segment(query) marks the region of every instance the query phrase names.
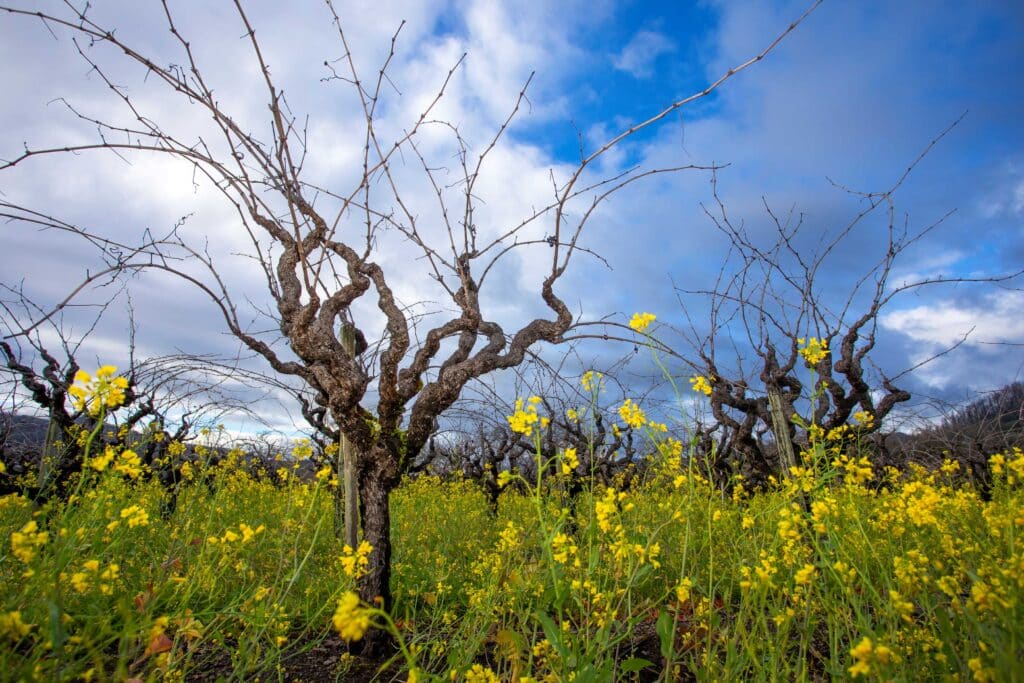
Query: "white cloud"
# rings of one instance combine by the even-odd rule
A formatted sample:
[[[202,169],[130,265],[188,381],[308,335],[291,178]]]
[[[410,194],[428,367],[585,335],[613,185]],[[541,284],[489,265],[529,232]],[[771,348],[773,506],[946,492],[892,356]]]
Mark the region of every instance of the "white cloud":
[[[613,59],[613,65],[618,69],[626,72],[637,78],[648,78],[653,75],[655,62],[661,55],[675,51],[675,44],[663,34],[648,30],[641,30],[636,33],[617,55]]]
[[[1024,340],[1024,291],[1003,291],[985,296],[979,304],[963,306],[950,302],[923,305],[884,314],[880,320],[885,328],[899,332],[931,348],[949,346],[955,343],[970,333],[967,344],[976,345],[980,342],[996,343],[1003,342],[1019,342]]]
[[[980,389],[999,387],[1015,379],[1013,365],[1018,360],[1020,344],[1024,341],[1024,292],[1011,290],[989,294],[976,303],[963,305],[950,301],[922,305],[885,314],[879,320],[883,328],[903,335],[915,345],[909,359],[913,364],[920,363],[966,339],[964,344],[951,353],[940,357],[919,369],[916,375],[927,384],[937,387],[957,385]]]

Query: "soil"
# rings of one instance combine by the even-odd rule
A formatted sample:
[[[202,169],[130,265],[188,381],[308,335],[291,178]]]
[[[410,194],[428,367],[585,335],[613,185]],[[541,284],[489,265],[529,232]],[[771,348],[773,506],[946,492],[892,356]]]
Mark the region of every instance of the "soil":
[[[393,681],[405,681],[406,677],[399,662],[389,655],[381,658],[372,658],[351,652],[349,646],[335,636],[313,637],[305,634],[306,642],[298,634],[277,666],[243,676],[236,674],[228,647],[211,646],[192,655],[193,664],[185,678],[188,683],[209,683],[241,680],[258,682],[317,683],[331,681],[358,683],[369,682],[389,683]],[[622,653],[623,658],[639,657],[658,664],[638,672],[630,679],[642,683],[657,681],[661,673],[659,641],[652,621],[640,623]],[[691,680],[688,675],[682,680]]]
[[[258,682],[317,683],[331,681],[358,683],[374,681],[384,682],[405,680],[400,667],[393,664],[385,669],[390,659],[374,659],[351,654],[347,645],[335,636],[303,643],[299,642],[292,644],[291,651],[283,655],[278,665],[270,670],[244,676],[241,680]],[[189,683],[199,683],[240,680],[231,660],[230,652],[225,649],[210,649],[196,654],[193,659],[195,663],[184,679]]]

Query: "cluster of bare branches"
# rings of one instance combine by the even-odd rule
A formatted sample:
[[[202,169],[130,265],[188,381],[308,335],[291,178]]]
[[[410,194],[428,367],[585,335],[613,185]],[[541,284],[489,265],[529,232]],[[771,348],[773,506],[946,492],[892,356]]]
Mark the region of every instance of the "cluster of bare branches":
[[[621,380],[628,357],[609,364],[600,374],[601,391],[594,394],[583,389],[573,369],[582,362],[571,345],[555,365],[535,354],[515,371],[515,381],[508,393],[481,379],[469,386],[464,395],[445,416],[445,422],[438,434],[431,438],[415,469],[445,475],[457,475],[480,482],[494,507],[503,489],[498,483],[497,476],[502,471],[515,471],[527,481],[536,481],[539,466],[544,465],[544,475],[558,471],[558,455],[571,448],[577,453],[578,466],[559,480],[567,483],[570,494],[582,492],[585,483],[609,484],[621,477],[625,469],[640,462],[646,452],[643,437],[629,425],[619,425],[616,410],[630,390]],[[550,422],[535,441],[533,437],[513,432],[506,417],[516,410],[509,396],[539,399],[535,409]],[[645,395],[629,392],[632,397],[643,402]]]
[[[856,412],[860,414],[859,434],[877,431],[897,406],[912,396],[898,385],[910,372],[959,346],[964,340],[916,365],[888,375],[870,361],[877,344],[880,314],[899,295],[926,287],[959,283],[1003,283],[1018,277],[1023,271],[990,276],[938,276],[895,282],[892,275],[900,257],[939,227],[953,211],[922,227],[911,228],[907,216],[899,217],[894,195],[929,151],[959,123],[960,118],[936,137],[889,188],[879,192],[860,192],[836,186],[863,202],[863,209],[838,230],[824,230],[813,249],[807,249],[805,217],[792,211],[780,216],[765,200],[764,206],[774,238],[763,244],[730,215],[713,179],[715,205],[704,209],[714,226],[729,240],[730,251],[712,288],[675,288],[690,326],[680,331],[694,353],[686,357],[696,373],[706,376],[711,384],[710,405],[714,423],[704,434],[725,473],[741,471],[757,480],[786,469],[785,453],[807,442],[806,425],[817,425],[827,433],[850,423]],[[829,267],[850,241],[863,239],[865,223],[879,213],[885,213],[885,238],[876,261],[867,265],[836,305]],[[812,337],[821,341],[829,351],[812,365],[812,383],[801,349]],[[710,315],[706,325],[692,319],[686,308],[687,297],[696,297],[709,305]],[[777,401],[782,420],[773,418],[773,398]],[[742,348],[753,353],[750,365],[744,363]]]

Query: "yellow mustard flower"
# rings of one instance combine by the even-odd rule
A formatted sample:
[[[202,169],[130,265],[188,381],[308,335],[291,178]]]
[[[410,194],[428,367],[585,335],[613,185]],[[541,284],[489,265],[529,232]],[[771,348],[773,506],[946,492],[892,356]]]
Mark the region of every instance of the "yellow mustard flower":
[[[563,565],[569,562],[570,557],[575,557],[578,551],[577,545],[573,539],[565,533],[560,532],[553,537],[551,545],[552,551],[552,556],[555,561]]]
[[[120,510],[120,518],[126,521],[130,528],[141,526],[147,526],[149,523],[148,513],[138,505],[133,505]]]
[[[105,446],[104,454],[90,459],[88,463],[89,467],[99,472],[104,471],[110,463],[116,458],[116,453],[111,446]]]
[[[794,580],[797,585],[807,585],[812,581],[817,571],[816,567],[812,564],[806,564],[797,571],[794,576]]]
[[[593,393],[600,390],[602,384],[603,374],[589,369],[581,378],[581,384],[586,392]]]
[[[341,558],[342,568],[346,575],[356,580],[367,574],[369,562],[369,556],[373,549],[372,545],[364,539],[360,544],[357,549],[353,549],[350,545],[344,545]]]
[[[544,425],[537,413],[536,404],[540,402],[540,398],[535,396],[530,398],[528,405],[524,405],[523,399],[517,399],[515,403],[515,408],[513,414],[507,418],[512,431],[527,436],[531,436],[535,425],[539,422]]]
[[[113,410],[124,404],[128,387],[128,379],[122,376],[115,376],[117,372],[116,367],[106,364],[98,369],[94,378],[82,369],[76,372],[73,385],[68,388],[68,393],[72,398],[73,404],[77,410],[88,412],[91,416],[98,417],[102,411]]]
[[[886,665],[892,662],[898,662],[899,658],[892,649],[882,644],[876,644],[866,635],[859,643],[849,651],[856,661],[848,670],[852,678],[869,675],[872,671],[872,664]]]
[[[630,328],[637,332],[644,333],[650,324],[656,320],[656,316],[648,312],[634,313],[629,324]]]
[[[361,605],[358,594],[352,592],[348,592],[340,599],[332,619],[333,625],[343,639],[347,641],[359,641],[370,627],[370,611]]]
[[[465,683],[499,683],[500,678],[489,668],[487,668],[480,664],[474,664],[472,668],[465,673]]]
[[[13,611],[5,613],[0,613],[0,637],[16,641],[28,635],[34,625],[24,623],[20,611]]]
[[[800,346],[799,353],[809,365],[816,366],[821,362],[829,355],[828,340],[812,337],[808,339],[800,338],[797,341]]]
[[[577,449],[573,448],[566,448],[563,454],[561,466],[562,473],[565,475],[571,474],[579,465],[579,461],[577,455]]]
[[[35,520],[30,520],[20,530],[11,534],[11,545],[13,554],[22,562],[28,564],[36,557],[36,549],[46,544],[49,539],[48,531],[39,531]]]
[[[854,412],[853,417],[856,422],[863,427],[870,428],[874,425],[874,416],[870,411],[864,410]]]
[[[88,574],[85,572],[74,572],[70,579],[72,586],[78,593],[86,593],[90,585]]]
[[[295,441],[293,446],[292,453],[293,457],[299,460],[306,459],[312,456],[313,450],[312,444],[309,438],[303,438]]]
[[[692,377],[689,381],[693,391],[710,396],[712,392],[712,388],[711,383],[708,378],[702,375]]]
[[[142,463],[140,458],[134,451],[125,449],[121,454],[113,468],[115,471],[125,475],[132,479],[137,478],[142,474]]]
[[[647,422],[646,417],[642,409],[631,399],[626,399],[623,404],[619,407],[618,412],[624,423],[631,427],[638,428],[642,428]]]

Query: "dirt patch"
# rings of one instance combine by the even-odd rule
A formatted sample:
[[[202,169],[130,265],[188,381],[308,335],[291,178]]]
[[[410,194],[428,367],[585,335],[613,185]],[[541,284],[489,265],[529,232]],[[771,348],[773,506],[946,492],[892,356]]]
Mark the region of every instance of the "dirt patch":
[[[252,672],[243,674],[236,672],[229,649],[211,647],[196,653],[193,658],[193,663],[185,677],[185,681],[199,683],[232,680],[241,680],[267,683],[282,680],[291,683],[316,683],[330,681],[358,683],[374,681],[387,681],[404,680],[400,666],[393,664],[382,670],[390,660],[369,658],[351,653],[347,645],[337,637],[326,637],[293,642],[277,662],[269,662]]]

